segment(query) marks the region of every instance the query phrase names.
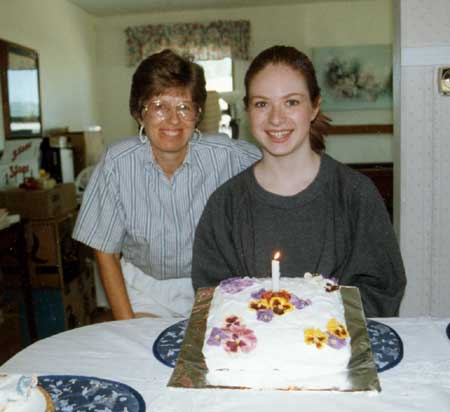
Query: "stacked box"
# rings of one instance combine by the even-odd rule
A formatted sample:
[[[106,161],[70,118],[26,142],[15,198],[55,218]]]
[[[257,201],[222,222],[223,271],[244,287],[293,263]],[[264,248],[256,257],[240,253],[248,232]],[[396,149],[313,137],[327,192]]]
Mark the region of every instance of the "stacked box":
[[[46,221],[33,220],[28,223],[29,229],[29,237],[28,241],[32,267],[31,284],[33,288],[39,288],[43,287],[54,288],[62,288],[72,279],[80,275],[83,271],[80,253],[81,244],[72,238],[73,227],[76,217],[75,213],[70,213],[60,218],[45,220]]]
[[[29,190],[17,188],[8,189],[0,191],[0,207],[8,209],[10,213],[19,214],[23,218],[38,220],[39,219],[50,219],[64,216],[68,213],[72,212],[77,208],[77,204],[75,186],[73,183],[65,183],[56,185],[53,189],[41,190]]]

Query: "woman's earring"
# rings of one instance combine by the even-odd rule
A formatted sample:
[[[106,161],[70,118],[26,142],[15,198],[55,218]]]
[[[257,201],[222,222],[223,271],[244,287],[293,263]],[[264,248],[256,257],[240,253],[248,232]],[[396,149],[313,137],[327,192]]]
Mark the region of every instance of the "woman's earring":
[[[146,143],[147,139],[147,137],[144,132],[144,130],[145,130],[143,125],[141,125],[139,129],[139,139],[142,143]]]
[[[193,134],[193,138],[196,138],[194,139],[199,140],[202,136],[202,132],[197,128],[195,128]]]

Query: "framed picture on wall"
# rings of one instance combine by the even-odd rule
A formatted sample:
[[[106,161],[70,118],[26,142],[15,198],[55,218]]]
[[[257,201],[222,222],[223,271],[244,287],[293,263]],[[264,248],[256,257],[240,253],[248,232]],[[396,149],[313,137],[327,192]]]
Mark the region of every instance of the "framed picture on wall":
[[[365,46],[312,48],[312,58],[321,90],[322,98],[322,110],[328,111],[388,109],[392,108],[392,49],[390,45],[369,45]]]

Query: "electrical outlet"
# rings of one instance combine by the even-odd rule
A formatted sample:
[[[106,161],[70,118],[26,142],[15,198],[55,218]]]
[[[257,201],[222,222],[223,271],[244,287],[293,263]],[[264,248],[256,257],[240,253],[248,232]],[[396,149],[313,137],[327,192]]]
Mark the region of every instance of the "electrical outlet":
[[[443,94],[444,95],[450,95],[450,67],[439,68],[438,79],[438,87],[439,93]]]

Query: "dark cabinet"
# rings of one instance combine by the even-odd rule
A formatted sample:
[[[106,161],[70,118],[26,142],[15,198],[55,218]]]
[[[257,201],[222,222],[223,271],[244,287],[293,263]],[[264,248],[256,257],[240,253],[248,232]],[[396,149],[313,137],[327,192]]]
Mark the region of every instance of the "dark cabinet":
[[[393,216],[393,163],[362,163],[360,164],[349,164],[349,166],[367,176],[373,181],[385,203],[388,212],[392,222]]]
[[[0,364],[5,361],[21,349],[36,339],[37,335],[32,300],[32,294],[30,282],[30,275],[31,269],[26,239],[27,233],[27,225],[21,222],[0,230]]]
[[[93,263],[89,250],[82,244],[72,239],[72,233],[76,217],[75,212],[57,218],[42,220],[33,220],[29,222],[29,244],[31,259],[31,279],[33,310],[36,321],[38,338],[43,338],[68,329],[89,324],[96,305],[96,300]]]
[[[0,231],[0,364],[24,347],[36,340],[73,328],[91,323],[91,317],[96,308],[96,296],[94,276],[94,262],[89,249],[72,239],[72,232],[76,217],[75,211],[56,218],[40,220],[29,220],[15,224]]]

